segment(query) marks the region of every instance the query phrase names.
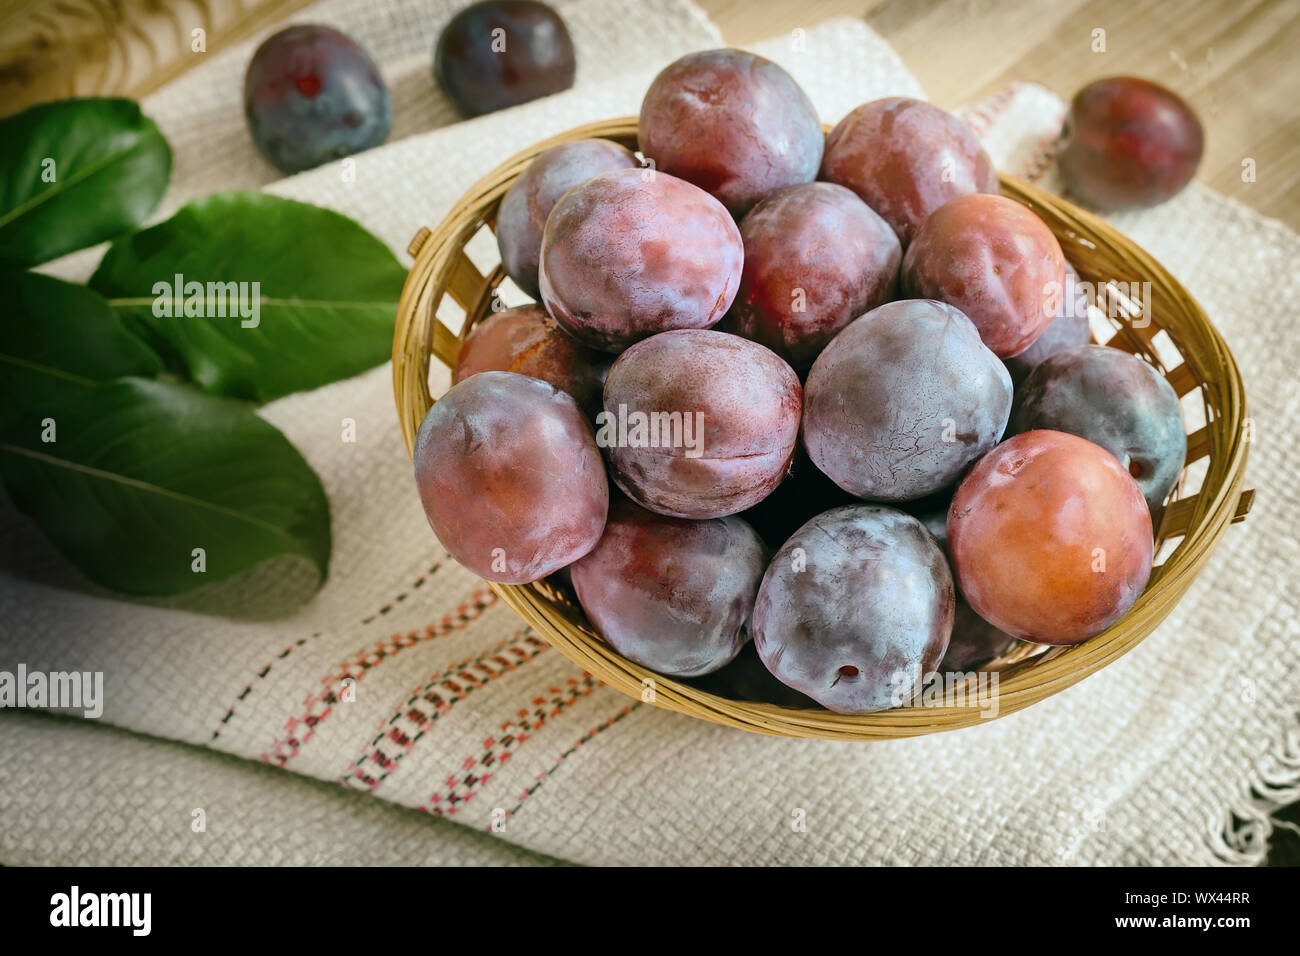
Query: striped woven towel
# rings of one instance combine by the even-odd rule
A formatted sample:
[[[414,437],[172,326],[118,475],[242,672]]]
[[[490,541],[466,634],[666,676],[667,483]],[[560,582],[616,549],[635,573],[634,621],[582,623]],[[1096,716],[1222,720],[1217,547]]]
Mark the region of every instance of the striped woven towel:
[[[303,607],[301,568],[277,565],[200,597],[200,607],[240,607],[242,619],[119,602],[77,583],[32,527],[12,517],[1,528],[13,573],[0,576],[0,668],[103,670],[106,699],[100,722],[3,714],[0,777],[0,862],[341,862],[820,863],[1246,862],[1258,859],[1270,810],[1295,795],[1300,775],[1300,641],[1296,641],[1296,444],[1285,439],[1300,411],[1300,345],[1285,309],[1300,296],[1300,244],[1290,231],[1196,186],[1161,208],[1115,220],[1185,281],[1225,332],[1244,368],[1260,439],[1250,464],[1260,499],[1248,523],[1232,531],[1187,597],[1157,633],[1102,673],[1030,709],[963,732],[867,745],[763,738],[709,725],[630,700],[603,686],[547,646],[437,544],[420,510],[396,422],[387,367],[267,406],[264,411],[319,472],[332,502],[335,549],[329,582]],[[351,182],[329,166],[269,186],[269,191],[342,210],[401,251],[420,225],[433,225],[472,181],[513,151],[580,122],[634,113],[653,73],[680,52],[719,44],[715,29],[686,2],[585,0],[560,5],[578,40],[582,73],[577,90],[510,111],[438,128],[435,108],[421,130],[358,157]],[[145,102],[177,147],[177,180],[166,208],[200,192],[269,181],[228,110],[247,48],[210,63]],[[857,21],[834,21],[809,30],[797,47],[783,37],[755,47],[792,71],[829,122],[871,97],[923,93],[882,40]],[[1002,169],[1054,186],[1050,141],[1064,107],[1050,92],[1022,85],[963,111]],[[332,21],[377,50],[395,91],[414,88],[438,24],[406,0],[329,0],[299,18]],[[95,258],[83,253],[53,267],[61,275],[85,277]],[[341,419],[356,421],[356,443],[340,442]],[[191,830],[193,810],[205,810],[206,831]],[[217,129],[231,154],[209,148]],[[448,383],[436,369],[435,395]]]

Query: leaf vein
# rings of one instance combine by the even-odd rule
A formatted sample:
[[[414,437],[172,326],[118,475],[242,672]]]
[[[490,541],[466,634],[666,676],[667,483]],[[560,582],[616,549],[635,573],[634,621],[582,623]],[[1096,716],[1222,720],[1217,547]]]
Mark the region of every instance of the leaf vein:
[[[212,511],[260,528],[294,543],[296,551],[302,551],[295,539],[282,528],[243,512],[163,487],[152,483],[107,471],[7,443],[0,443],[0,451],[28,458],[104,480],[121,484],[172,499],[197,508]]]

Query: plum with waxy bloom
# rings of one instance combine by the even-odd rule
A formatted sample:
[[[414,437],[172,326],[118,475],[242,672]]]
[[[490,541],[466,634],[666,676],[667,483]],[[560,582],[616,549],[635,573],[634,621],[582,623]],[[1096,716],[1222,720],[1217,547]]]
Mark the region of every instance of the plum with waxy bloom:
[[[766,566],[767,552],[757,534],[741,518],[725,517],[694,521],[653,514],[620,497],[611,505],[608,523],[597,546],[570,568],[572,582],[583,609],[604,639],[624,657],[669,676],[691,677],[713,672],[730,662],[749,639],[749,620],[759,582]]]
[[[903,291],[909,297],[938,299],[958,308],[976,324],[987,347],[1004,359],[1026,350],[1053,322],[1064,294],[1065,260],[1059,243],[1045,223],[1020,203],[1001,196],[974,194],[953,200],[932,214],[921,227],[903,259],[901,278]]]
[[[752,619],[755,648],[769,670],[781,681],[838,713],[868,713],[902,705],[940,662],[949,643],[954,611],[954,588],[949,567],[937,543],[916,518],[886,507],[851,504],[812,518],[778,550],[762,579]]]
[[[815,179],[822,159],[824,135],[816,110],[802,89],[784,69],[761,56],[735,49],[719,49],[688,54],[673,62],[654,79],[643,100],[638,121],[640,148],[658,169],[691,182],[718,198],[738,218],[773,190]]]
[[[889,225],[847,188],[820,182],[788,187],[768,196],[750,211],[739,224],[744,247],[744,262],[739,290],[723,328],[764,344],[789,362],[797,371],[804,372],[833,337],[852,320],[895,297],[902,248]]]
[[[893,227],[905,249],[928,216],[952,199],[974,193],[997,193],[998,177],[991,160],[969,128],[956,117],[928,103],[907,97],[887,97],[860,105],[843,118],[829,134],[819,178],[851,188]]]
[[[632,346],[616,360],[605,381],[603,416],[598,421],[597,442],[606,449],[615,483],[638,504],[660,514],[697,519],[736,514],[763,500],[778,485],[789,468],[797,441],[802,401],[801,385],[792,369],[769,349],[740,337],[710,330],[667,331]]]
[[[522,290],[535,298],[540,298],[538,271],[543,232],[550,211],[565,192],[593,176],[618,169],[638,167],[637,159],[632,152],[614,141],[599,139],[584,139],[554,146],[538,155],[508,189],[499,208],[495,230],[499,249],[506,272]]]
[[[732,303],[739,285],[744,248],[735,222],[716,199],[692,184],[662,172],[627,169],[601,174],[570,189],[553,207],[544,229],[538,283],[545,307],[567,331],[591,346],[616,353],[639,340],[670,329],[705,329],[720,321]]]
[[[416,483],[429,523],[444,546],[458,562],[485,579],[517,585],[537,580],[579,559],[597,544],[605,524],[610,497],[604,464],[589,425],[571,397],[545,381],[509,372],[490,371],[476,374],[449,389],[425,415],[412,450]]]
[[[859,498],[888,501],[918,499],[954,483],[970,463],[994,446],[1003,434],[1013,400],[1008,370],[984,344],[972,322],[957,309],[940,302],[919,299],[890,302],[851,322],[820,355],[806,378],[803,442],[813,462],[840,487]]]

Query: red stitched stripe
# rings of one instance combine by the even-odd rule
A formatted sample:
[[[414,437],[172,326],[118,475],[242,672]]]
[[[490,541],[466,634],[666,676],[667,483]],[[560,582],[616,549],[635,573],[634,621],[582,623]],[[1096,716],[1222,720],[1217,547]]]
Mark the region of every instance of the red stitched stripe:
[[[406,649],[465,628],[496,603],[497,597],[489,588],[475,590],[467,602],[459,605],[455,614],[445,616],[438,624],[403,635],[398,634],[362,649],[320,681],[326,690],[318,694],[309,694],[304,701],[304,711],[301,716],[291,716],[284,725],[284,736],[276,738],[259,759],[283,768],[314,735],[317,728],[333,711],[334,706],[339,700],[339,691],[342,681],[350,677],[358,682],[375,667]],[[306,732],[300,734],[300,726],[306,726]]]
[[[552,686],[546,691],[549,695],[532,698],[532,709],[520,708],[514,720],[505,720],[500,727],[500,733],[486,738],[480,755],[466,757],[457,770],[447,776],[442,791],[433,793],[420,808],[436,815],[452,815],[476,795],[478,791],[530,736],[574,704],[587,697],[603,683],[584,671],[580,678],[566,678],[563,687]]]
[[[550,647],[525,626],[507,640],[434,676],[410,695],[381,726],[381,730],[338,781],[346,786],[377,789],[438,719],[450,711],[453,705],[495,679],[513,671],[546,651]]]
[[[994,96],[990,102],[959,110],[958,114],[977,137],[981,138],[988,132],[996,118],[1004,112],[1016,95],[1015,87],[1007,87]]]
[[[218,726],[213,732],[209,741],[209,745],[218,738],[234,714],[236,707],[250,695],[258,682],[268,675],[276,661],[285,659],[295,649],[304,645],[309,640],[321,636],[319,631],[306,638],[300,638],[286,648],[256,674],[254,680],[247,684],[227,709]],[[442,567],[442,561],[437,561],[427,571],[413,582],[406,592],[401,593],[373,614],[361,621],[362,626],[370,623],[380,616],[389,612],[394,606],[407,598],[410,592],[419,588]]]
[[[504,812],[507,820],[515,814],[527,799],[539,789],[555,773],[565,760],[582,746],[641,706],[642,702],[638,701],[623,706],[619,711],[581,736],[574,744],[561,754],[551,767],[538,776],[536,782],[526,789],[513,808]],[[492,831],[492,824],[488,824],[487,829]]]
[[[1057,152],[1056,145],[1060,137],[1060,126],[1064,121],[1065,117],[1063,113],[1060,121],[1056,124],[1057,128],[1041,137],[1032,153],[1025,163],[1023,169],[1023,175],[1028,181],[1037,183],[1051,167],[1055,161]]]

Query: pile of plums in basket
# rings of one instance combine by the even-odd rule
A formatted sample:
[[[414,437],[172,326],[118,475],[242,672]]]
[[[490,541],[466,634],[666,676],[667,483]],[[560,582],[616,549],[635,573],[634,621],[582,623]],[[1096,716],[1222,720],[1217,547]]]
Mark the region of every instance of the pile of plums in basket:
[[[1155,369],[1121,350],[1089,344],[1088,304],[1053,232],[1029,208],[1001,195],[990,158],[961,120],[924,102],[892,96],[852,110],[827,137],[807,96],[779,65],[730,48],[685,56],[664,70],[648,89],[639,120],[641,159],[616,142],[572,141],[543,151],[505,193],[495,228],[506,272],[538,302],[490,314],[465,337],[450,390],[432,406],[418,433],[414,457],[419,493],[438,539],[459,562],[490,581],[520,585],[563,570],[592,626],[617,653],[653,671],[736,697],[860,714],[896,706],[936,668],[977,669],[1020,642],[1075,645],[1113,625],[1136,602],[1153,568],[1153,520],[1181,471],[1187,447],[1178,396]]]

